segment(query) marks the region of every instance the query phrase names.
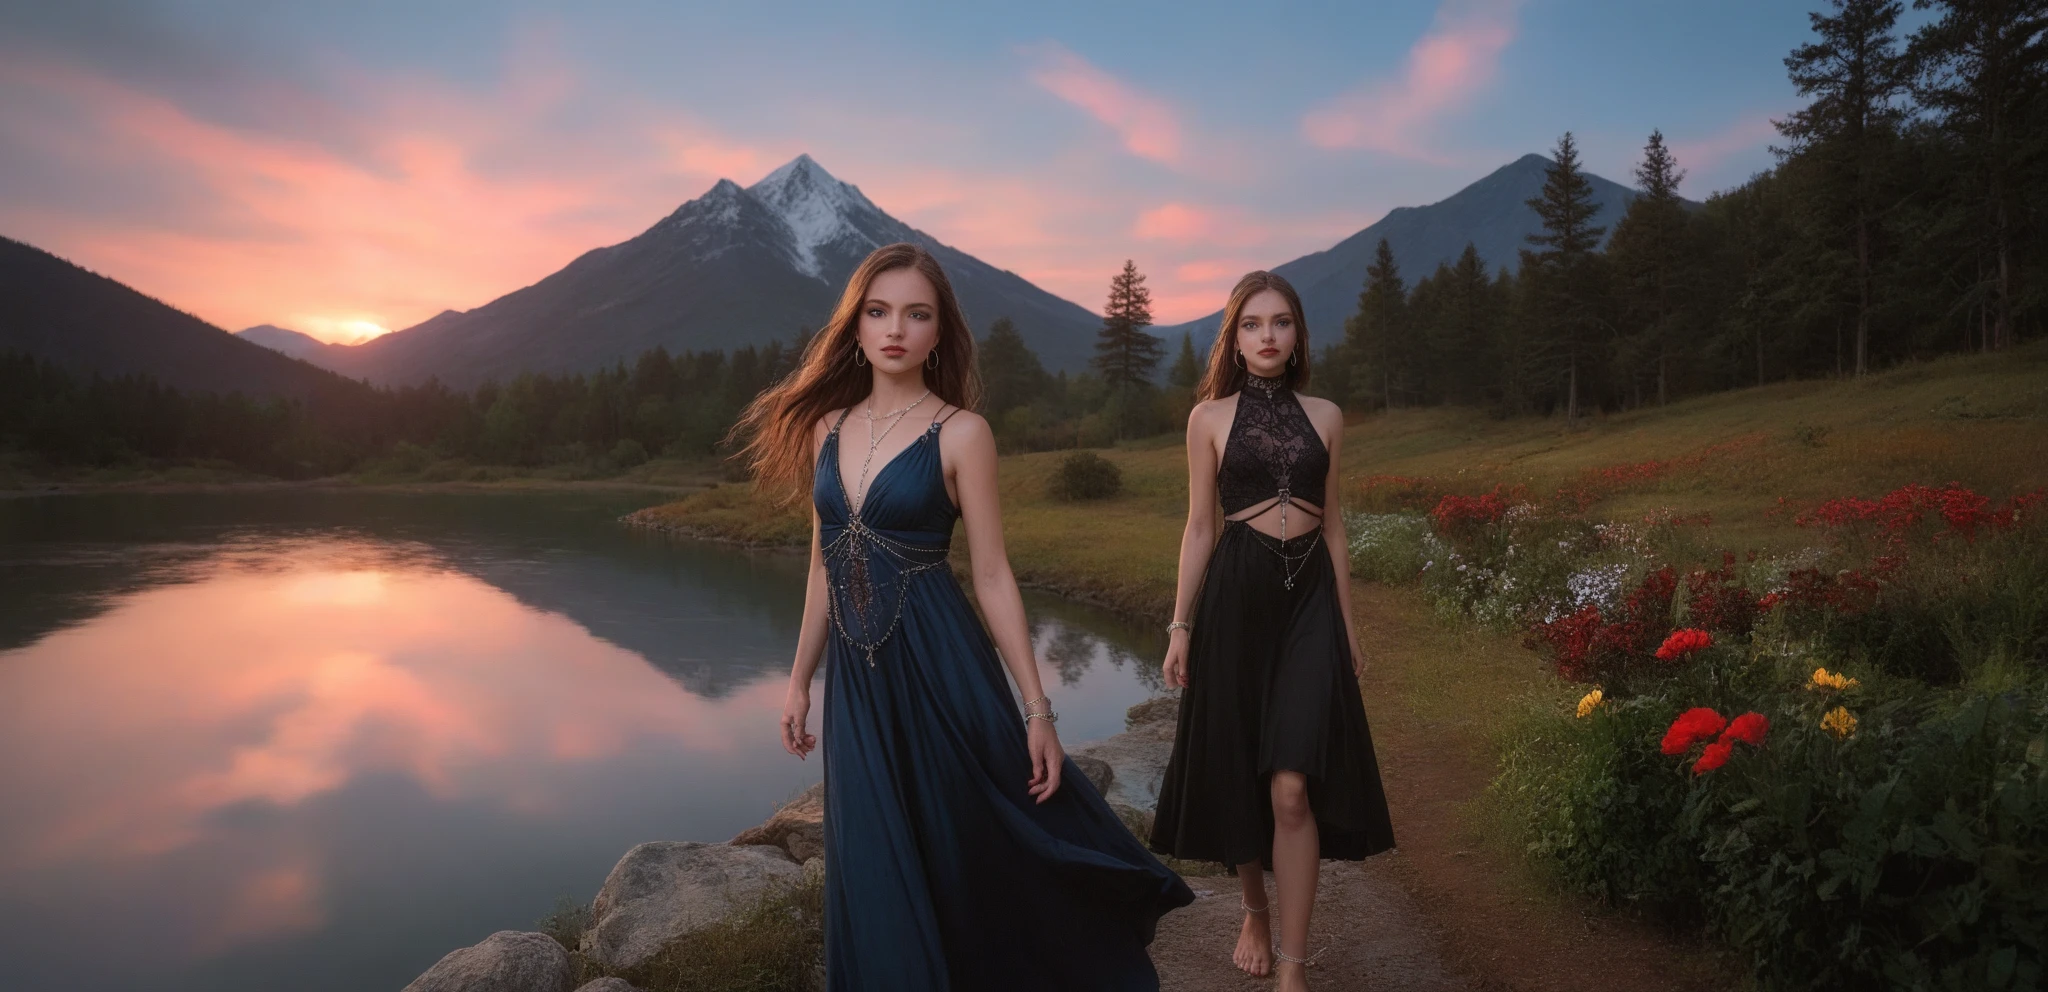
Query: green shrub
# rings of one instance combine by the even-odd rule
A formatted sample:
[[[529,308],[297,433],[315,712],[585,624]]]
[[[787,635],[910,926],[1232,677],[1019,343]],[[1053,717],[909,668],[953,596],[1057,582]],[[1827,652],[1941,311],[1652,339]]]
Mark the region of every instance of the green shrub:
[[[1704,924],[1749,958],[1765,989],[2033,989],[2042,987],[2048,965],[2048,685],[2003,691],[1940,690],[1873,672],[1847,693],[1819,692],[1802,685],[1807,661],[1749,660],[1734,649],[1713,649],[1712,660],[1682,671],[1657,690],[1595,708],[1587,718],[1542,713],[1510,731],[1495,797],[1521,817],[1530,851],[1578,891]],[[1763,748],[1740,745],[1725,766],[1696,775],[1691,768],[1701,749],[1676,757],[1661,754],[1660,739],[1676,715],[1693,706],[1711,706],[1727,717],[1754,709],[1772,720]],[[1840,703],[1859,719],[1845,739],[1821,729],[1821,714]]]
[[[552,937],[566,949],[575,952],[584,933],[589,930],[593,920],[592,904],[578,901],[565,895],[558,898],[555,909],[537,923],[538,931]]]
[[[632,438],[623,438],[614,445],[609,454],[610,462],[622,469],[635,467],[646,462],[649,456],[647,451],[640,441]]]
[[[1417,580],[1430,558],[1447,555],[1450,549],[1432,532],[1428,518],[1419,514],[1393,513],[1379,514],[1346,512],[1344,516],[1352,575],[1382,584],[1401,584]]]
[[[1062,459],[1051,483],[1051,494],[1056,498],[1068,500],[1102,499],[1117,495],[1122,489],[1122,476],[1118,467],[1093,451],[1083,450],[1070,453]]]

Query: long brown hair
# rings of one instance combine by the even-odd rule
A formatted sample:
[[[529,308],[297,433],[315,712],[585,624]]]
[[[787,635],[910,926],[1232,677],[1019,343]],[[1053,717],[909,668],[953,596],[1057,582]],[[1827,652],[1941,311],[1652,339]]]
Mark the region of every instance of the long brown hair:
[[[1259,270],[1245,274],[1233,289],[1224,311],[1218,335],[1212,348],[1207,370],[1197,390],[1197,400],[1216,399],[1234,394],[1243,388],[1248,372],[1237,357],[1236,330],[1249,299],[1261,291],[1270,289],[1281,293],[1291,310],[1296,330],[1294,353],[1283,373],[1283,381],[1288,388],[1298,391],[1306,386],[1310,377],[1310,355],[1308,330],[1299,295],[1286,279],[1270,271]]]
[[[924,382],[944,402],[970,409],[979,405],[982,388],[975,362],[973,338],[952,286],[939,262],[925,249],[912,243],[896,243],[877,248],[854,270],[827,324],[809,341],[796,368],[753,399],[725,437],[726,444],[744,440],[744,446],[731,457],[748,464],[759,492],[784,505],[806,497],[815,467],[809,449],[813,425],[829,411],[853,405],[871,392],[873,375],[867,365],[855,363],[861,310],[875,278],[885,272],[911,267],[927,278],[937,297],[939,335],[933,351],[937,368],[925,367]]]

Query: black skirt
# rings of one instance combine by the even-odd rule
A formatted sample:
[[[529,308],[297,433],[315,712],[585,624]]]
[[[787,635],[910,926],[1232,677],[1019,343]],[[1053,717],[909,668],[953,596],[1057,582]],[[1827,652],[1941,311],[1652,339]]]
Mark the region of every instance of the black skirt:
[[[1163,780],[1150,845],[1154,851],[1182,858],[1236,865],[1256,861],[1269,866],[1274,833],[1269,780],[1276,771],[1304,773],[1324,859],[1359,860],[1394,847],[1394,837],[1358,683],[1355,678],[1330,555],[1314,533],[1287,540],[1283,551],[1297,558],[1293,589],[1286,588],[1282,544],[1239,521],[1227,522],[1210,559],[1197,604],[1188,658],[1188,685],[1181,697],[1174,749]]]

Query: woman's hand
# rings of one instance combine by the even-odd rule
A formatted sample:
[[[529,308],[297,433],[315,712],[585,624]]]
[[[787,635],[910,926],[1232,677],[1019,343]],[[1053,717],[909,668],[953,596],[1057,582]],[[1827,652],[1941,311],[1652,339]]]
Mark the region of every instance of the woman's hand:
[[[1061,783],[1061,776],[1065,755],[1051,721],[1030,718],[1027,722],[1028,748],[1032,761],[1032,775],[1029,781],[1028,793],[1036,797],[1038,803],[1043,803],[1057,791]]]
[[[1185,688],[1188,684],[1187,659],[1190,636],[1187,630],[1177,628],[1170,632],[1168,649],[1162,667],[1162,672],[1165,684],[1170,687]]]
[[[1361,653],[1354,644],[1351,648],[1351,664],[1355,678],[1361,678],[1366,665],[1365,661]]]
[[[808,684],[792,684],[788,690],[781,719],[782,740],[786,751],[803,759],[817,746],[816,736],[805,732],[808,712],[810,705]]]

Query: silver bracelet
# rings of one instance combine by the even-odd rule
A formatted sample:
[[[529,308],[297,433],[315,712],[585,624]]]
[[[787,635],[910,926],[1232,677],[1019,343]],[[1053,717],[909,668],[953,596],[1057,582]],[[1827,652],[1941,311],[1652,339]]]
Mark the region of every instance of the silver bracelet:
[[[1049,711],[1044,713],[1032,712],[1027,712],[1024,716],[1024,721],[1027,726],[1030,720],[1035,719],[1043,719],[1050,723],[1056,723],[1058,718],[1057,714]]]
[[[1188,622],[1176,620],[1170,622],[1167,626],[1167,630],[1169,634],[1177,629],[1192,632],[1192,624]]]

